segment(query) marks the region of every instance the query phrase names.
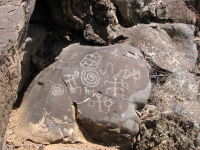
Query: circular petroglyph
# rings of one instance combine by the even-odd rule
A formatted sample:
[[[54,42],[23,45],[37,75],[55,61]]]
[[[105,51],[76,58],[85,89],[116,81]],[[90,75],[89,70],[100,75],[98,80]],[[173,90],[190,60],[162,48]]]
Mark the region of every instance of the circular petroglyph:
[[[63,95],[64,91],[64,89],[62,85],[60,84],[56,84],[52,86],[51,91],[52,95],[58,97]]]
[[[95,70],[89,69],[84,70],[82,71],[81,80],[83,84],[89,87],[94,87],[98,85],[100,81],[100,78],[98,72]]]

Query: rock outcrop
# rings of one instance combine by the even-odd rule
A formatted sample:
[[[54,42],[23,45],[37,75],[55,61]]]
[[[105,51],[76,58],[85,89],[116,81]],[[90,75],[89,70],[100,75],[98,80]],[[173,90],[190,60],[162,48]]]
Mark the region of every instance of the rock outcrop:
[[[18,89],[18,84],[20,80],[21,76],[20,52],[22,45],[23,41],[25,37],[28,26],[28,22],[34,7],[35,0],[23,1],[11,1],[7,0],[5,1],[0,1],[0,16],[2,20],[0,23],[0,36],[1,34],[0,43],[0,121],[0,148],[1,150],[2,137],[4,136],[9,117],[12,107],[13,103],[16,101]]]
[[[126,22],[125,26],[126,25],[132,26],[133,24],[137,25],[136,24],[141,22],[146,23],[151,23],[152,21],[157,22],[168,22],[173,23],[171,22],[180,23],[191,24],[195,24],[198,18],[195,12],[188,8],[184,0],[133,0],[111,0],[118,8],[121,14],[121,15]],[[121,24],[124,25],[123,21]]]
[[[110,0],[101,0],[87,1],[83,0],[79,1],[70,0],[63,0],[59,1],[55,0],[50,0],[52,1],[47,1],[48,4],[52,13],[52,15],[57,24],[61,26],[66,26],[71,28],[72,29],[80,30],[83,31],[83,34],[85,38],[89,41],[100,44],[107,45],[108,45],[110,39],[110,34],[107,30],[109,26],[110,25],[114,25],[118,24],[118,20],[116,16],[116,12],[115,8],[113,4]]]
[[[151,84],[149,80],[149,66],[142,54],[139,50],[126,44],[120,44],[111,46],[103,47],[82,46],[77,43],[64,48],[56,62],[45,69],[37,76],[31,84],[26,93],[22,104],[20,108],[21,111],[20,122],[21,133],[31,140],[42,143],[49,142],[53,142],[59,140],[72,141],[81,141],[77,121],[82,129],[86,130],[93,139],[100,141],[109,145],[115,144],[124,145],[132,143],[132,138],[138,133],[139,129],[140,119],[136,112],[137,110],[141,110],[145,105],[149,96],[151,88]]]

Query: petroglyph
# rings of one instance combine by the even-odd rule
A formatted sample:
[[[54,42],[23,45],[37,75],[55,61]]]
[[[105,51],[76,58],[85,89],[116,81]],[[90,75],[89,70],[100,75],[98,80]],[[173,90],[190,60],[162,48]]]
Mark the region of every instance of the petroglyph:
[[[108,111],[110,111],[110,108],[113,104],[114,102],[110,99],[112,98],[108,98],[106,97],[102,98],[102,95],[100,93],[96,94],[96,96],[97,100],[91,100],[88,102],[88,106],[93,107],[95,107],[97,103],[99,111],[99,112],[103,112],[102,109],[102,105],[106,107],[107,107]]]
[[[65,80],[65,84],[66,83],[68,87],[70,92],[74,94],[75,92],[76,94],[77,90],[79,95],[80,93],[81,95],[82,91],[80,86],[77,86],[76,79],[80,78],[79,77],[79,72],[75,71],[74,74],[75,75],[72,75],[68,74],[63,76],[63,77],[67,77],[69,79]]]
[[[116,49],[112,52],[110,53],[112,54],[116,57],[119,55],[117,54],[116,54],[118,50],[119,49]]]
[[[105,85],[111,84],[112,86],[106,89],[106,94],[108,95],[112,93],[112,96],[116,98],[119,96],[122,97],[124,96],[124,89],[122,88],[126,88],[128,87],[128,83],[127,82],[123,82],[123,79],[120,79],[118,82],[118,78],[115,74],[113,78],[114,81],[107,81],[109,80],[104,81],[104,85],[107,86]],[[119,86],[117,85],[121,85],[121,89]],[[121,92],[116,92],[119,90]],[[122,93],[120,94],[117,93]]]
[[[64,91],[64,89],[62,85],[60,84],[54,84],[51,89],[51,91],[52,95],[58,97],[63,95]]]
[[[141,79],[141,74],[139,69],[137,70],[133,68],[132,71],[130,71],[126,68],[128,67],[126,65],[124,70],[120,70],[117,74],[117,77],[120,77],[124,79],[129,79],[127,78],[133,77],[134,81],[137,80]]]
[[[84,87],[85,91],[85,94],[88,95],[93,95],[94,93],[94,89],[91,90],[86,87]]]
[[[97,71],[92,69],[85,69],[84,71],[83,69],[81,76],[81,80],[83,84],[89,87],[94,87],[98,85],[100,81],[100,79],[99,75]]]
[[[101,60],[102,59],[102,55],[101,57],[98,53],[93,53],[95,54],[88,54],[84,57],[80,63],[80,65],[82,68],[89,69],[96,69],[97,67],[97,66]]]

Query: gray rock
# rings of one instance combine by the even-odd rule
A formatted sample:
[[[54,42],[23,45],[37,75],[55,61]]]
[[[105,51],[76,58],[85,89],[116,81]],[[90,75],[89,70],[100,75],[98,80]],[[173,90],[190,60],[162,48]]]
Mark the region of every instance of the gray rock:
[[[14,103],[17,97],[18,88],[18,84],[20,80],[21,69],[21,63],[20,65],[21,60],[20,53],[22,46],[23,41],[26,37],[26,33],[30,16],[34,7],[35,0],[23,1],[6,1],[0,1],[0,18],[2,19],[0,23],[0,36],[1,34],[0,43],[0,121],[0,138],[3,138],[9,118],[9,115],[11,111],[13,103]]]
[[[197,101],[198,89],[198,83],[192,74],[187,71],[180,71],[175,73],[174,73],[168,77],[165,83],[162,87],[165,91],[166,90],[168,94],[169,92],[170,97],[172,97],[172,95],[180,100],[185,101]]]
[[[200,124],[199,113],[200,115],[199,107],[200,109],[200,104],[197,100],[198,90],[198,83],[192,74],[187,71],[180,71],[175,73],[174,73],[168,77],[168,78],[165,83],[157,92],[158,97],[166,101],[168,101],[169,106],[173,112],[175,112],[184,116],[198,124]]]
[[[179,70],[187,70],[191,71],[194,67],[198,56],[196,45],[194,42],[194,27],[193,25],[189,25],[178,23],[176,24],[154,24],[146,25],[142,24],[135,26],[131,28],[124,29],[124,34],[127,38],[126,42],[130,43],[131,45],[140,49],[146,56],[146,58],[161,68],[167,70],[171,72],[175,72]]]
[[[139,129],[140,119],[135,110],[136,109],[141,109],[147,102],[151,88],[151,84],[149,80],[149,66],[142,54],[139,50],[126,44],[121,44],[105,47],[100,47],[82,46],[78,44],[73,44],[65,48],[64,48],[56,62],[41,72],[33,81],[27,91],[23,99],[23,102],[20,108],[21,112],[20,123],[21,132],[27,136],[31,140],[44,143],[47,142],[52,142],[63,138],[68,141],[80,141],[79,132],[76,122],[76,118],[80,123],[82,128],[84,128],[90,134],[92,138],[105,143],[110,144],[114,143],[120,145],[132,143],[132,139],[137,133]]]

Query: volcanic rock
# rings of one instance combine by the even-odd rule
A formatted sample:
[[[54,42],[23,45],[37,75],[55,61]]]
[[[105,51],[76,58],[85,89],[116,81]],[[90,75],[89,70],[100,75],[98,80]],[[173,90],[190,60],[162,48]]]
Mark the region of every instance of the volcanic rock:
[[[109,0],[100,0],[88,1],[82,0],[78,1],[70,0],[59,0],[61,1],[54,0],[50,0],[52,1],[47,1],[47,2],[52,13],[52,15],[57,24],[63,27],[69,27],[72,29],[74,29],[83,31],[85,39],[92,42],[100,44],[107,45],[110,39],[109,33],[108,33],[107,29],[109,25],[114,25],[118,24],[118,22],[115,11],[116,11],[114,6],[112,2]]]
[[[160,21],[171,22],[182,23],[191,24],[195,24],[197,19],[196,13],[189,9],[184,1],[184,0],[134,0],[111,0],[118,8],[124,20],[129,23],[129,26],[139,23],[144,22],[148,23],[152,22],[152,18],[155,22]],[[123,22],[119,24],[123,24]]]
[[[126,42],[131,44],[132,46],[136,47],[142,51],[149,60],[161,68],[167,70],[171,72],[175,72],[179,70],[187,70],[191,71],[194,67],[198,56],[196,45],[194,42],[194,31],[195,29],[193,25],[188,25],[180,23],[170,24],[159,24],[153,23],[149,25],[141,24],[140,24],[131,28],[124,29],[123,33],[127,38]]]
[[[0,150],[2,145],[1,142],[5,132],[12,106],[16,99],[17,98],[18,86],[21,76],[21,69],[20,71],[21,66],[20,61],[21,61],[20,54],[20,49],[21,51],[23,41],[26,37],[26,32],[28,27],[28,23],[32,12],[34,7],[35,0],[23,1],[10,1],[6,0],[0,2],[0,16],[1,20],[0,25],[0,36],[1,34],[0,43],[0,121]]]
[[[30,64],[31,56],[33,56],[39,48],[43,43],[45,39],[47,32],[46,28],[44,26],[40,25],[33,24],[29,24],[27,35],[27,37],[24,43],[24,48],[21,53],[22,60],[21,65],[22,69],[21,70],[21,77],[22,75],[19,85],[18,90],[19,92],[24,84],[26,77],[27,76]]]
[[[81,141],[77,121],[79,122],[79,127],[87,131],[92,138],[110,145],[114,144],[123,145],[128,143],[132,143],[132,138],[138,133],[139,129],[140,119],[135,110],[140,110],[147,102],[151,88],[151,84],[149,80],[149,66],[142,54],[139,50],[126,44],[119,44],[105,47],[83,46],[77,43],[64,48],[56,62],[45,69],[33,80],[24,97],[20,110],[21,111],[20,124],[21,132],[28,138],[34,141],[43,143],[48,142],[53,142],[62,139],[66,141]]]

